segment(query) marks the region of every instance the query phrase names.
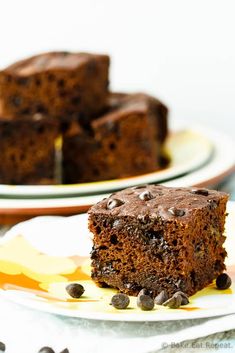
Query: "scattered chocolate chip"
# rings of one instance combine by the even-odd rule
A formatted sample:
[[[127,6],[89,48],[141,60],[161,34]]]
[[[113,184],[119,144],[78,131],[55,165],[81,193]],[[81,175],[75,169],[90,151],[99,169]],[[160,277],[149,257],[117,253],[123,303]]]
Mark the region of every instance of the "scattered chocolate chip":
[[[218,205],[216,201],[214,200],[208,200],[209,206],[211,210],[216,209]]]
[[[166,306],[172,309],[176,309],[180,307],[182,301],[182,297],[176,293],[172,296],[172,297],[163,303],[163,306]]]
[[[154,307],[154,301],[151,297],[151,296],[144,294],[139,294],[137,298],[137,305],[141,310],[148,311],[152,310]]]
[[[168,213],[169,211],[172,215],[176,216],[181,217],[185,215],[185,211],[181,209],[179,209],[175,207],[172,207],[168,209]]]
[[[144,201],[147,201],[153,198],[152,194],[147,190],[145,191],[143,191],[140,195],[139,193],[139,198]]]
[[[194,194],[199,195],[208,196],[209,194],[208,190],[206,189],[193,189],[191,192]]]
[[[152,291],[146,288],[143,288],[143,290],[142,288],[138,294],[139,296],[142,295],[146,295],[151,296],[152,295]]]
[[[38,352],[39,353],[55,353],[53,349],[49,347],[45,346],[46,347],[42,347]]]
[[[66,348],[59,353],[69,353],[69,350]]]
[[[118,240],[116,235],[114,234],[112,234],[110,238],[110,240],[111,244],[115,245],[118,244]]]
[[[21,105],[22,101],[21,97],[17,96],[12,96],[11,98],[10,96],[10,101],[13,106],[15,107],[19,107]]]
[[[164,290],[162,290],[155,298],[154,300],[155,304],[160,305],[161,305],[168,300],[169,297],[168,296],[167,292]]]
[[[223,273],[219,275],[216,280],[216,284],[217,288],[222,290],[227,289],[231,286],[232,282],[231,278],[225,273]]]
[[[80,284],[76,283],[72,283],[66,286],[66,290],[68,293],[72,298],[80,298],[84,292],[85,291],[84,287]]]
[[[174,295],[180,295],[182,299],[181,301],[181,305],[185,305],[189,304],[189,299],[186,293],[185,293],[181,291],[177,291]]]
[[[0,342],[0,350],[1,352],[5,352],[6,348],[5,344],[2,342]]]
[[[111,305],[117,309],[126,309],[128,306],[130,302],[128,295],[122,293],[118,293],[113,296],[111,300]]]
[[[118,207],[124,204],[121,200],[117,199],[109,199],[107,203],[107,209],[111,210],[112,209],[116,207]]]
[[[65,83],[64,79],[60,79],[57,81],[57,85],[61,88],[63,88],[65,84]]]

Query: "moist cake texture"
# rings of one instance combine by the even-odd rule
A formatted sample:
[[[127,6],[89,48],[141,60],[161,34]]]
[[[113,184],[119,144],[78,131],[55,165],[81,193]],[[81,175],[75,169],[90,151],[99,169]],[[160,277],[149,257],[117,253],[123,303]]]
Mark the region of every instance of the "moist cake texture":
[[[81,126],[71,133],[65,132],[63,142],[63,179],[64,183],[88,182],[102,180],[107,180],[138,175],[155,171],[162,167],[163,153],[163,146],[167,133],[167,109],[160,101],[146,94],[141,93],[137,94],[111,94],[109,100],[109,108],[106,113],[91,122],[89,131],[81,129]]]
[[[109,57],[105,55],[82,53],[56,52],[51,52],[38,55],[32,57],[18,62],[8,67],[0,72],[0,109],[2,116],[15,118],[25,115],[37,113],[44,113],[52,116],[69,119],[74,115],[81,123],[86,124],[95,116],[103,111],[107,105],[108,83]]]
[[[0,172],[0,183],[7,184],[53,184],[56,182],[55,177],[55,141],[58,135],[58,125],[56,120],[38,113],[33,116],[22,117],[16,120],[6,119],[0,117],[0,153],[1,157]]]
[[[179,290],[191,295],[211,283],[225,268],[224,260],[226,256],[226,251],[223,246],[225,238],[223,234],[226,214],[226,203],[229,196],[225,193],[212,190],[193,188],[169,188],[158,185],[144,185],[126,189],[113,194],[108,198],[91,207],[89,211],[89,228],[93,235],[93,248],[91,253],[92,265],[92,278],[99,286],[110,286],[130,295],[137,295],[141,289],[146,288],[155,296],[165,289],[169,295]]]

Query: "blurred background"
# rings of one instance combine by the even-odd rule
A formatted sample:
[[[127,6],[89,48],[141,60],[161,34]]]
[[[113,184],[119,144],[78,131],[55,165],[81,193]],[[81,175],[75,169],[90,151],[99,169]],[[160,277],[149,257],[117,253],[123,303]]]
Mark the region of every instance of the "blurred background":
[[[137,0],[43,0],[39,1],[25,0],[8,0],[0,4],[1,19],[0,24],[1,47],[0,64],[1,68],[19,59],[41,51],[64,50],[102,52],[109,53],[112,58],[111,76],[112,90],[126,90],[147,91],[161,98],[171,108],[171,120],[175,119],[212,126],[235,137],[235,48],[234,44],[235,26],[234,16],[235,10],[235,2],[231,0],[218,1],[214,0]]]

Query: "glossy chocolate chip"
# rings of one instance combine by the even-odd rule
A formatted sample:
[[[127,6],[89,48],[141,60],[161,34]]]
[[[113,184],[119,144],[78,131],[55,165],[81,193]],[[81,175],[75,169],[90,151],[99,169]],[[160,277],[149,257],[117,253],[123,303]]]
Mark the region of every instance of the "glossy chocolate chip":
[[[148,311],[152,310],[154,307],[154,301],[151,297],[151,296],[144,294],[139,294],[137,298],[137,305],[141,310]]]
[[[168,209],[168,212],[172,214],[174,216],[181,217],[185,215],[185,211],[181,209],[179,209],[175,207],[172,207]]]
[[[144,201],[147,201],[153,198],[152,194],[147,190],[145,191],[140,194],[139,193],[139,198]]]
[[[42,347],[38,352],[39,353],[55,353],[55,352],[51,347],[45,346],[46,347]]]
[[[130,302],[128,295],[122,293],[118,293],[113,296],[111,300],[111,305],[117,309],[126,309],[128,306]]]
[[[107,203],[107,209],[111,210],[112,209],[120,206],[124,204],[125,203],[118,199],[109,199]]]
[[[141,295],[145,295],[152,296],[152,291],[146,288],[142,288],[138,294],[140,296]]]
[[[2,342],[0,342],[0,352],[5,352],[6,348],[5,344]]]
[[[216,280],[216,284],[217,288],[223,290],[227,289],[231,286],[232,282],[231,278],[225,273],[223,273],[219,275]]]
[[[67,284],[66,289],[67,293],[73,298],[80,298],[84,292],[85,290],[83,286],[81,284],[77,283],[72,283],[68,285]]]
[[[185,293],[181,291],[178,291],[174,294],[176,295],[180,295],[182,299],[181,301],[181,305],[185,305],[189,304],[189,299],[186,293]]]
[[[163,306],[166,306],[172,309],[176,309],[180,307],[182,300],[182,299],[181,295],[180,295],[176,293],[172,296],[172,297],[163,303]]]
[[[15,96],[10,97],[11,106],[12,105],[15,107],[19,107],[21,105],[22,101],[21,97],[15,95]]]
[[[207,196],[209,195],[209,193],[207,189],[202,189],[204,188],[200,189],[194,189],[191,191],[193,194]]]
[[[211,209],[212,210],[216,209],[218,205],[217,202],[218,201],[212,200],[208,200],[210,210]]]
[[[69,350],[66,348],[59,353],[69,353]]]
[[[155,297],[154,302],[155,300],[155,304],[160,305],[161,305],[168,300],[169,297],[168,296],[167,292],[164,290],[163,290]]]

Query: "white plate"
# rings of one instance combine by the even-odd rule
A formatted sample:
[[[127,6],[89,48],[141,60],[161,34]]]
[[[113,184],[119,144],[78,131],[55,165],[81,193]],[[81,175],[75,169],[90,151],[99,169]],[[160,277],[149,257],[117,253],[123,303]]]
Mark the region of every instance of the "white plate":
[[[0,248],[0,268],[5,274],[4,281],[8,283],[4,290],[0,290],[0,295],[12,301],[37,310],[66,316],[101,320],[124,321],[160,321],[190,319],[203,318],[235,313],[235,256],[234,252],[235,242],[234,232],[235,226],[235,203],[229,202],[228,207],[229,215],[226,226],[227,241],[226,246],[228,253],[227,263],[228,271],[233,279],[233,285],[230,289],[223,291],[216,290],[213,284],[190,298],[190,304],[179,309],[174,310],[158,306],[155,310],[148,312],[141,311],[136,306],[136,298],[131,297],[130,310],[117,310],[109,305],[110,299],[114,292],[112,289],[100,289],[89,279],[89,268],[85,257],[80,257],[88,254],[91,244],[90,234],[87,230],[87,219],[85,215],[74,216],[69,218],[56,217],[41,217],[17,225],[8,233]],[[68,278],[72,281],[76,280],[84,285],[87,295],[77,301],[67,302],[65,288]],[[34,289],[35,283],[46,290],[43,295]],[[13,286],[17,284],[23,286],[26,278],[32,282],[26,282],[25,289]],[[82,266],[78,272],[74,272],[79,261]],[[33,283],[30,292],[28,283]],[[21,283],[18,276],[23,276]]]
[[[171,179],[192,171],[204,165],[210,158],[213,152],[213,140],[209,139],[201,130],[200,132],[195,129],[188,128],[188,129],[183,128],[180,130],[174,129],[174,132],[170,134],[166,144],[166,149],[171,157],[171,161],[170,166],[162,170],[151,173],[138,176],[113,180],[78,184],[64,185],[0,185],[0,195],[20,197],[39,197],[48,196],[46,197],[73,195],[98,194],[124,188],[143,183],[162,182],[162,181]]]

